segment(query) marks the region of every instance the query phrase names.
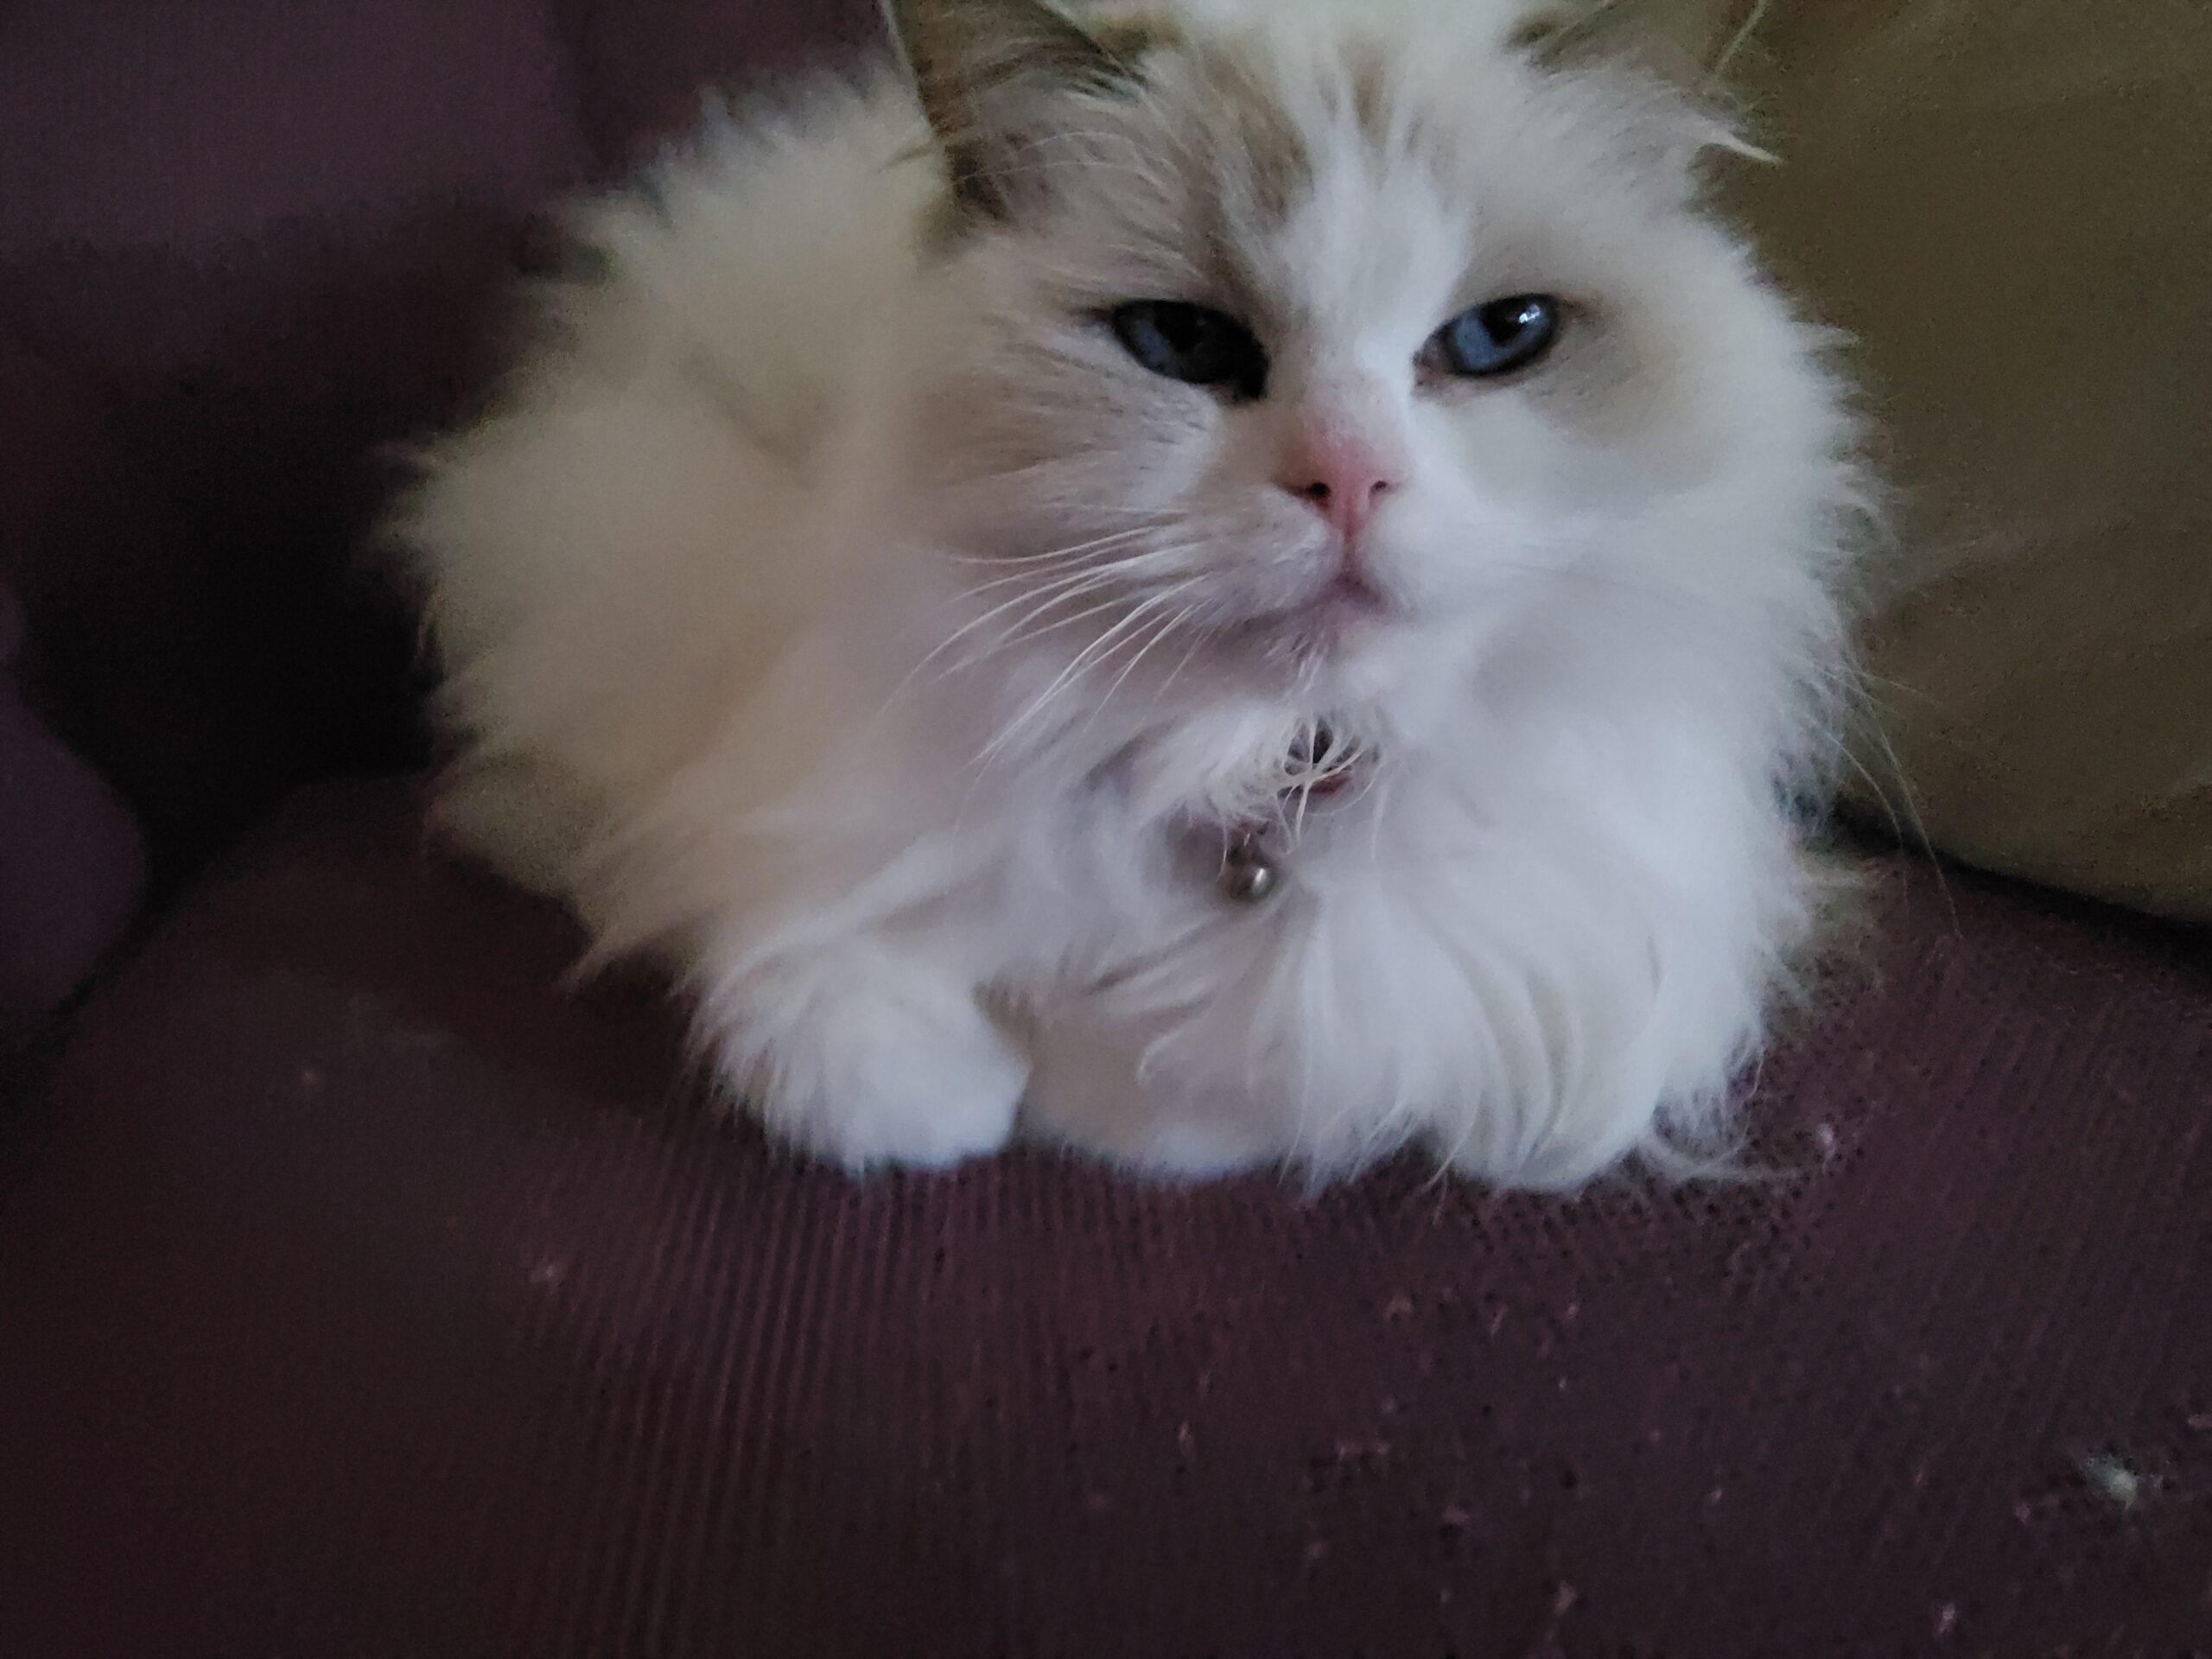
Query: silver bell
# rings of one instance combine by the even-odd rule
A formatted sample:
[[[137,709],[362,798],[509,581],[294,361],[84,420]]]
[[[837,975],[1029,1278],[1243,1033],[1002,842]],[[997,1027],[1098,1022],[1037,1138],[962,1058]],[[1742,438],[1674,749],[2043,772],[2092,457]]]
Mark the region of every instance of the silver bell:
[[[1232,902],[1248,906],[1260,904],[1273,895],[1280,883],[1280,870],[1255,841],[1241,839],[1232,842],[1224,852],[1216,882],[1217,892]]]

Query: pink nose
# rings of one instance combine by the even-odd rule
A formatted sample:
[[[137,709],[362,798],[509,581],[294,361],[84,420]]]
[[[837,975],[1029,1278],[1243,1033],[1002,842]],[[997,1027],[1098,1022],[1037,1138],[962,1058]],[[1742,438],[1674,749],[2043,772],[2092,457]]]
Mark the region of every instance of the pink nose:
[[[1348,544],[1357,543],[1384,495],[1400,484],[1399,469],[1375,446],[1355,438],[1327,437],[1302,443],[1291,455],[1277,480],[1283,489],[1309,504],[1344,537]]]

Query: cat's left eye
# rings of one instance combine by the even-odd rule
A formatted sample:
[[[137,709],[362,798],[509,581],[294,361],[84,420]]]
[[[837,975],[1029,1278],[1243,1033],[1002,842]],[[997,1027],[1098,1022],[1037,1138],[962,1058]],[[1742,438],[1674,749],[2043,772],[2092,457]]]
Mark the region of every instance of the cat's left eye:
[[[1542,358],[1555,342],[1560,326],[1560,303],[1548,295],[1522,295],[1498,299],[1465,311],[1446,324],[1433,339],[1430,348],[1439,365],[1448,373],[1465,378],[1494,378],[1530,366]]]

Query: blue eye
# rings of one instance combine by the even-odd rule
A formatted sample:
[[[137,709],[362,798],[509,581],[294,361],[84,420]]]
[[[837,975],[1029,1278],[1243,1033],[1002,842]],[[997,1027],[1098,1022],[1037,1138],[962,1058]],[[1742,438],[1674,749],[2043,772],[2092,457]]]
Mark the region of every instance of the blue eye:
[[[1157,375],[1200,386],[1228,386],[1243,397],[1257,397],[1264,393],[1268,364],[1263,349],[1245,327],[1224,313],[1196,304],[1166,301],[1141,301],[1122,305],[1110,314],[1109,321],[1122,344],[1139,364]]]
[[[1454,376],[1489,378],[1533,365],[1545,354],[1557,338],[1560,319],[1560,302],[1551,296],[1530,295],[1500,298],[1465,312],[1452,320],[1434,336],[1434,347],[1442,366]]]

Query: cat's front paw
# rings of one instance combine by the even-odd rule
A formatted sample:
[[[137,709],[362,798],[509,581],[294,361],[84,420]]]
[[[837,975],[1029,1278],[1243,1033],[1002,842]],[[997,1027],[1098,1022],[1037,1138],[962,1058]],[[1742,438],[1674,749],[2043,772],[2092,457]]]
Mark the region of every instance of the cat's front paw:
[[[727,1071],[771,1134],[802,1150],[858,1172],[889,1166],[939,1169],[999,1150],[1008,1141],[1031,1068],[1027,1054],[983,1012],[970,990],[896,958],[876,957],[821,975],[807,995],[755,999],[721,1042]]]

